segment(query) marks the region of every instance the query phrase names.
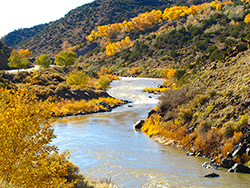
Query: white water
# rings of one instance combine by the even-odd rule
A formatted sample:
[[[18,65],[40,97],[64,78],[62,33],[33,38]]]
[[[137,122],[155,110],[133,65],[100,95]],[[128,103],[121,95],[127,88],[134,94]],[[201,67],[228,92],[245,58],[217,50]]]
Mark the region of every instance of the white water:
[[[71,161],[79,166],[82,172],[86,175],[91,175],[91,179],[100,179],[111,178],[115,184],[121,187],[126,186],[126,188],[153,187],[151,188],[160,187],[164,188],[169,187],[248,187],[250,182],[250,174],[240,174],[228,173],[225,169],[216,171],[206,169],[201,166],[203,162],[208,160],[198,157],[188,157],[184,151],[170,147],[164,146],[154,142],[147,137],[144,133],[134,131],[133,126],[134,122],[145,118],[147,114],[157,103],[157,96],[153,94],[143,93],[141,89],[147,87],[155,87],[164,81],[160,79],[138,78],[122,78],[121,81],[116,81],[112,82],[112,88],[108,93],[117,98],[132,100],[131,107],[123,106],[115,109],[110,113],[93,114],[82,116],[59,119],[55,124],[55,133],[59,137],[52,143],[58,146],[61,151],[68,149],[71,151]],[[220,174],[220,178],[203,178],[204,175],[213,172]]]

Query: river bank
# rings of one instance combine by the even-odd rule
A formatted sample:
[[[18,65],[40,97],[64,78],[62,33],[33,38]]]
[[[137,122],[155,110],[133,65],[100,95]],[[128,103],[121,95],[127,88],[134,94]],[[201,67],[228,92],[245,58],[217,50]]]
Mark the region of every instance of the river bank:
[[[111,179],[113,184],[119,187],[131,187],[135,188],[150,187],[205,187],[209,188],[220,187],[232,188],[237,187],[243,187],[249,184],[249,174],[237,173],[228,173],[224,168],[216,172],[221,176],[218,178],[204,178],[205,175],[216,171],[202,167],[203,163],[209,160],[203,157],[187,157],[187,152],[181,149],[176,148],[157,143],[149,138],[141,131],[135,131],[132,125],[137,121],[146,117],[149,111],[157,105],[159,95],[151,94],[142,91],[143,88],[149,87],[153,87],[162,83],[165,79],[137,78],[120,78],[122,79],[111,82],[111,89],[107,91],[109,95],[119,99],[131,100],[129,109],[126,104],[113,110],[109,113],[99,113],[89,114],[82,116],[75,116],[62,118],[58,118],[54,125],[55,134],[58,136],[53,142],[61,150],[69,149],[71,153],[71,161],[79,167],[84,176],[91,176],[92,180]]]

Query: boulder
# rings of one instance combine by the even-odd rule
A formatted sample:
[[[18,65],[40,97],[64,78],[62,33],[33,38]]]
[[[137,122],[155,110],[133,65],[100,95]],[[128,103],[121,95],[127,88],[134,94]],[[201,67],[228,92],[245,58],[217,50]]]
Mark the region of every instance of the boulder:
[[[223,158],[221,161],[220,165],[222,166],[220,167],[228,168],[228,169],[232,167],[234,165],[234,161],[232,159],[228,158]]]
[[[152,114],[156,113],[156,112],[153,108],[148,114],[147,118],[149,118]]]
[[[145,121],[143,120],[139,120],[139,121],[135,123],[133,127],[135,128],[133,129],[141,129],[143,124]]]
[[[230,172],[237,172],[246,173],[250,173],[250,168],[242,164],[236,163],[227,171]]]
[[[241,44],[237,44],[239,45],[236,45],[235,49],[238,53],[241,52],[242,52],[248,49],[245,45]]]
[[[219,174],[213,173],[209,174],[208,174],[203,177],[219,177]]]
[[[219,166],[216,164],[212,162],[206,162],[202,164],[202,166],[208,169],[212,169],[217,170]]]
[[[189,152],[188,151],[187,156],[195,156],[195,152]]]
[[[232,154],[233,158],[235,156],[242,156],[242,154],[246,152],[247,146],[246,144],[243,144],[241,142],[233,152]]]

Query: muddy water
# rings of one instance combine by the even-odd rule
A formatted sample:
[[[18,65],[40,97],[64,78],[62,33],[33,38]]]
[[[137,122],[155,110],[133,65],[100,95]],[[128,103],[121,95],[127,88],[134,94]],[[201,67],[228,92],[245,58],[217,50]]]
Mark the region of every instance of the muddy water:
[[[112,88],[108,93],[117,98],[132,100],[131,107],[127,105],[116,108],[111,112],[59,119],[54,125],[55,133],[58,137],[52,143],[59,146],[60,151],[68,149],[71,151],[71,161],[79,166],[84,175],[91,175],[91,179],[112,179],[114,184],[120,187],[126,186],[127,188],[152,187],[160,187],[164,188],[169,187],[248,187],[250,183],[250,175],[229,173],[224,169],[215,171],[206,169],[201,166],[203,162],[208,161],[200,157],[188,157],[184,151],[170,147],[164,146],[154,142],[141,132],[136,132],[133,128],[133,124],[138,120],[145,118],[147,114],[158,102],[157,95],[143,93],[141,89],[147,87],[154,87],[163,82],[161,79],[137,78],[122,78],[121,80],[112,82]],[[204,175],[213,172],[220,174],[220,178],[203,178]]]

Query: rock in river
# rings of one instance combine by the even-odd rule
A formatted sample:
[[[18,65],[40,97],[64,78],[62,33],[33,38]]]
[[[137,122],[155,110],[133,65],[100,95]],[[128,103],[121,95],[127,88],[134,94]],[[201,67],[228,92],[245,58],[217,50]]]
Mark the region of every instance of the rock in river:
[[[203,177],[219,177],[219,174],[213,173],[209,174],[208,174]]]
[[[134,129],[141,129],[143,124],[145,121],[144,120],[140,120],[134,124]]]

